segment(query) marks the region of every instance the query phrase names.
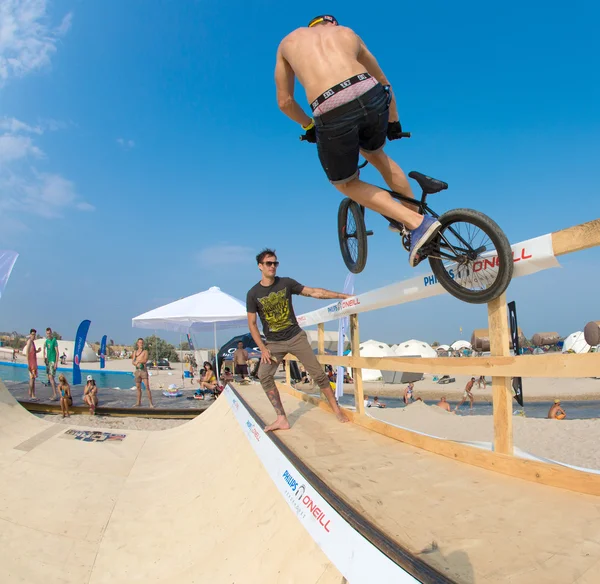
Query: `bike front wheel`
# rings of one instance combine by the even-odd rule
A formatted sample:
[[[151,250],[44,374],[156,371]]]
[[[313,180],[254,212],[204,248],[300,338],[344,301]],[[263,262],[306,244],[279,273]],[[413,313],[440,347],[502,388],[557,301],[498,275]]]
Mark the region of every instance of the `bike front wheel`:
[[[487,303],[501,295],[507,288],[512,278],[514,264],[510,244],[505,234],[493,220],[484,214],[470,209],[455,209],[444,214],[439,218],[441,228],[432,244],[432,248],[429,254],[429,260],[433,273],[444,289],[457,298],[468,303],[478,304]]]
[[[342,257],[346,266],[350,272],[357,274],[363,271],[366,264],[367,256],[367,237],[363,211],[359,204],[348,198],[344,198],[340,204],[338,211],[338,231],[339,243]]]

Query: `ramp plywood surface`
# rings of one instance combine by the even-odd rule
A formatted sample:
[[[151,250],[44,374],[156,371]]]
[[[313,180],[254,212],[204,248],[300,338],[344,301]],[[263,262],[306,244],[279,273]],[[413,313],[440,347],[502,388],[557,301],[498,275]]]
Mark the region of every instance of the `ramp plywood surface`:
[[[340,584],[343,578],[302,527],[262,467],[223,397],[201,416],[172,430],[152,432],[125,431],[126,439],[112,443],[88,443],[64,438],[64,431],[53,433],[54,424],[40,420],[28,413],[12,398],[0,381],[0,570],[2,584],[109,583],[135,582],[252,584],[260,582]]]
[[[277,434],[294,452],[343,498],[402,545],[459,583],[477,582],[522,584],[569,583],[586,584],[600,581],[600,499],[515,479],[456,462],[418,449],[350,424],[341,424],[330,414],[282,393],[282,400],[292,423],[292,430]],[[260,386],[237,388],[243,397],[265,421],[270,422],[274,416],[272,408]]]

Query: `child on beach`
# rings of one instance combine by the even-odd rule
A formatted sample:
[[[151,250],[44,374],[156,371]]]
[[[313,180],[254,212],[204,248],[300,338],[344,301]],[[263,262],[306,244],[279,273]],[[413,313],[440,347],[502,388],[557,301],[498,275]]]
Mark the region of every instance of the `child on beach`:
[[[59,383],[58,388],[60,396],[60,403],[62,415],[63,418],[70,417],[69,410],[69,406],[72,405],[72,398],[71,394],[70,387],[64,375],[60,373],[59,378]]]
[[[93,375],[88,375],[83,397],[84,401],[89,407],[90,414],[95,415],[95,410],[98,404],[98,396],[97,398],[98,389],[95,381],[92,376]]]

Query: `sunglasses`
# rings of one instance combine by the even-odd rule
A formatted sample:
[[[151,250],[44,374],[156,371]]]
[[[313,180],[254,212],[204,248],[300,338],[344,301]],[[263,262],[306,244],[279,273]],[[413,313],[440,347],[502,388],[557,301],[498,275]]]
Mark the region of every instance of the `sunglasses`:
[[[280,262],[278,261],[266,261],[261,263],[264,265],[268,267],[278,267]]]

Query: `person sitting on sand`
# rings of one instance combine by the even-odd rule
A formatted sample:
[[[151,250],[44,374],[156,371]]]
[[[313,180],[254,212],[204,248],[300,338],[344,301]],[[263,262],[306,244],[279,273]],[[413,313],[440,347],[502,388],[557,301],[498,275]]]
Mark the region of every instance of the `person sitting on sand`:
[[[365,396],[364,403],[364,407],[367,408],[371,407],[372,405],[372,403],[369,396]]]
[[[405,404],[407,405],[413,401],[414,384],[411,381],[405,389],[404,395],[403,398]]]
[[[229,367],[224,367],[224,372],[222,376],[222,379],[224,383],[229,383],[234,381],[234,376]]]
[[[68,383],[64,374],[60,374],[58,378],[59,382],[58,387],[58,392],[60,396],[60,403],[62,415],[63,418],[70,417],[69,408],[72,404],[72,398],[69,384]]]
[[[388,406],[384,403],[379,401],[379,398],[376,396],[373,401],[373,406],[381,408],[385,408]]]
[[[560,399],[555,399],[553,404],[550,409],[548,413],[548,419],[562,419],[566,416],[566,412],[562,408]]]
[[[446,401],[446,397],[442,396],[440,400],[436,405],[446,411],[451,412],[451,408],[449,403]]]
[[[470,410],[472,410],[474,402],[474,397],[471,392],[474,384],[475,384],[475,379],[473,376],[467,384],[466,384],[464,392],[463,397],[460,403],[456,406],[455,411],[461,406],[468,398],[470,402]]]
[[[95,410],[98,404],[98,389],[95,381],[92,375],[88,375],[86,385],[84,391],[83,400],[89,407],[90,414],[95,415]]]
[[[206,390],[214,393],[217,387],[217,382],[215,373],[210,362],[206,361],[205,360],[204,364],[204,373],[201,377],[199,383],[201,389]]]

